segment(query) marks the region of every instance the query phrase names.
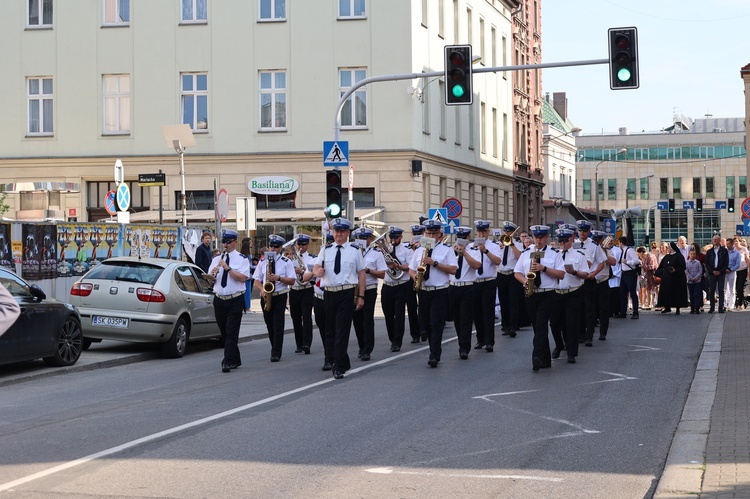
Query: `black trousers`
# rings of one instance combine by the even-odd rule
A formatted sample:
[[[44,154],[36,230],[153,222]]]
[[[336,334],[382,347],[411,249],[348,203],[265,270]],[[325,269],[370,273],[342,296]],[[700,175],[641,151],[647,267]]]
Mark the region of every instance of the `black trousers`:
[[[271,306],[269,311],[265,311],[265,297],[261,296],[261,307],[268,334],[269,340],[271,344],[271,356],[280,358],[282,354],[285,322],[285,313],[287,298],[287,293],[271,296]]]
[[[709,273],[708,279],[709,285],[708,298],[709,296],[710,309],[713,310],[715,309],[716,294],[718,293],[719,301],[719,310],[723,310],[726,306],[725,299],[725,273],[723,273],[718,276],[714,276],[713,273]]]
[[[348,353],[348,347],[354,309],[354,288],[338,291],[325,291],[324,297],[325,315],[325,352],[331,352],[333,370],[343,373],[350,369],[351,365]]]
[[[596,285],[597,290],[596,295],[599,323],[599,331],[600,335],[607,335],[611,313],[609,296],[610,292],[609,281],[607,280],[601,282]]]
[[[407,306],[410,334],[413,340],[414,339],[420,340],[421,332],[425,329],[421,327],[418,310],[418,304],[417,293],[414,289],[414,280],[410,278],[408,282],[407,291]]]
[[[620,284],[620,315],[625,316],[627,312],[627,297],[630,295],[633,307],[633,315],[638,315],[639,305],[637,291],[637,278],[638,276],[636,271],[623,271]]]
[[[353,323],[359,346],[359,355],[370,355],[374,348],[374,311],[377,298],[377,288],[365,290],[364,297],[364,304],[361,309],[353,312]]]
[[[555,291],[539,292],[526,299],[527,307],[534,332],[532,359],[537,358],[541,359],[543,365],[551,365],[551,353],[549,341],[549,323],[555,303]]]
[[[240,352],[238,346],[238,341],[242,316],[244,305],[244,297],[241,295],[229,300],[223,300],[215,296],[213,301],[215,316],[224,344],[224,356],[222,362],[223,365],[237,365],[241,364]]]
[[[448,287],[441,289],[429,291],[423,290],[419,290],[419,313],[420,323],[428,334],[430,350],[429,359],[432,360],[440,361],[442,350],[442,337],[445,324],[445,319],[448,305],[449,291]]]
[[[474,285],[468,285],[466,286],[450,286],[449,299],[452,317],[458,340],[459,353],[470,353],[471,349],[472,324],[474,315],[473,311],[474,305],[474,293],[473,289]]]
[[[735,290],[736,292],[735,307],[741,307],[744,303],[744,289],[747,278],[748,272],[748,268],[736,271],[736,277]]]
[[[585,327],[583,332],[584,340],[590,340],[593,338],[596,325],[597,311],[596,313],[597,303],[597,296],[598,290],[596,281],[593,279],[584,279],[582,287],[582,295],[579,300],[582,304],[583,308],[583,313],[582,317],[584,322]]]
[[[516,331],[519,327],[519,320],[520,306],[523,295],[523,287],[516,279],[514,274],[498,274],[496,278],[498,298],[499,296],[501,319],[501,327],[509,331]]]
[[[294,329],[295,340],[297,349],[311,346],[313,333],[312,313],[314,294],[313,287],[296,290],[292,289],[289,293],[289,307]]]
[[[392,346],[396,346],[401,347],[405,331],[405,317],[410,281],[406,280],[404,283],[394,286],[389,286],[384,283],[381,289],[381,306],[383,311],[387,333]]]
[[[313,305],[315,317],[315,322],[318,329],[322,345],[323,345],[325,362],[333,364],[333,351],[326,348],[326,338],[325,340],[326,325],[325,304],[324,299],[318,298],[314,294],[313,301]]]
[[[580,313],[581,303],[583,296],[582,289],[577,290],[566,294],[554,293],[549,294],[555,294],[551,322],[557,326],[552,327],[552,334],[557,348],[561,350],[560,345],[564,343],[567,354],[570,357],[578,356],[579,338],[582,334],[583,324],[580,318]],[[564,326],[559,323],[564,322]]]
[[[474,321],[477,333],[477,342],[484,345],[494,346],[495,340],[494,322],[495,318],[494,314],[496,293],[496,278],[487,281],[477,282],[472,286],[474,289]]]

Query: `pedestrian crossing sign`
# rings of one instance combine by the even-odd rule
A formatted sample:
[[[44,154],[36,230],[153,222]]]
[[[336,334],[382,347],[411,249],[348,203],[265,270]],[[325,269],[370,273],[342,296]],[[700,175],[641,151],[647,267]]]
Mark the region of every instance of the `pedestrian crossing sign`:
[[[445,227],[448,223],[447,208],[430,208],[428,211],[428,219],[439,221]]]
[[[348,141],[324,141],[323,146],[323,150],[324,166],[339,167],[349,166],[349,162],[348,158],[349,154],[349,148]]]

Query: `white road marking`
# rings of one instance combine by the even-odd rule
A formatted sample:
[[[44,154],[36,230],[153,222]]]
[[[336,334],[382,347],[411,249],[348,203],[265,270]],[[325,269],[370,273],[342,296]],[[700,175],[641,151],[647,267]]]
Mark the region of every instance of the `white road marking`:
[[[636,349],[632,350],[628,350],[627,352],[651,351],[660,351],[661,349],[659,348],[640,345],[627,345],[631,347],[636,347]]]
[[[638,378],[616,373],[609,372],[603,371],[599,371],[605,374],[616,376],[613,378],[585,383],[581,384],[584,385],[602,383],[608,382],[628,380],[634,380],[638,379]]]
[[[490,397],[512,395],[530,393],[536,392],[541,390],[525,390],[523,391],[516,391],[497,393],[478,396],[474,396],[473,399],[480,399],[489,400]]]
[[[381,468],[374,468],[365,470],[366,472],[376,474],[392,474],[415,475],[456,478],[468,478],[491,479],[504,479],[519,480],[540,481],[555,482],[559,483],[565,481],[561,478],[537,476],[515,475],[495,475],[473,474],[447,473],[426,472],[418,471],[408,471],[394,470],[391,468],[383,467]]]

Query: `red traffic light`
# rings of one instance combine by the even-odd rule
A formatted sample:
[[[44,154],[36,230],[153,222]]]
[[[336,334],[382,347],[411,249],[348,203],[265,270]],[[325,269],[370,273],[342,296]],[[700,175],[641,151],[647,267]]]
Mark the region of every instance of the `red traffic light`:
[[[624,50],[629,48],[630,46],[630,40],[628,37],[620,35],[621,36],[617,36],[615,40],[615,44],[619,49]]]

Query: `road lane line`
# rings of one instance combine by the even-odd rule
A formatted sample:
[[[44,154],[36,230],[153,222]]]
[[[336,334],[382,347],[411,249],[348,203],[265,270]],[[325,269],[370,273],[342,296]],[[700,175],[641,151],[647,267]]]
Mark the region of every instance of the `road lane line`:
[[[427,472],[415,471],[407,471],[393,470],[392,468],[385,467],[381,468],[371,468],[364,471],[375,474],[394,474],[413,475],[432,476],[442,478],[468,478],[491,479],[505,479],[518,480],[541,481],[554,482],[559,483],[565,481],[561,478],[537,476],[515,475],[496,475],[474,474],[446,473]]]

